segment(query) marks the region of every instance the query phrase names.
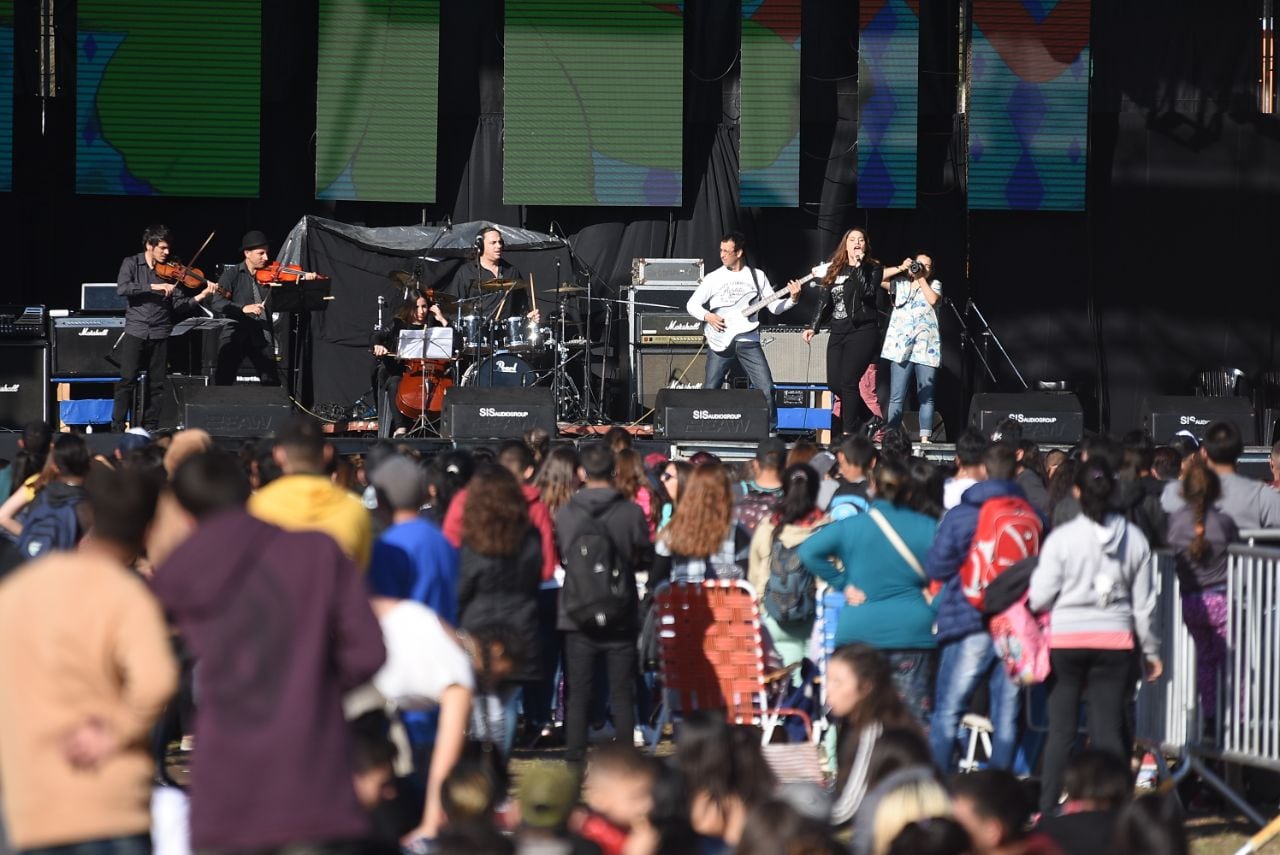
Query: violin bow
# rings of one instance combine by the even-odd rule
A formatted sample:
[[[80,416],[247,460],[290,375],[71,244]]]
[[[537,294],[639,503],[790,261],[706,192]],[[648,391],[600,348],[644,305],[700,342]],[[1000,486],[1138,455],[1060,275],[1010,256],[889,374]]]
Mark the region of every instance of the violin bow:
[[[188,262],[182,265],[183,277],[194,266],[199,256],[209,244],[216,233],[216,230],[212,230],[197,251]]]

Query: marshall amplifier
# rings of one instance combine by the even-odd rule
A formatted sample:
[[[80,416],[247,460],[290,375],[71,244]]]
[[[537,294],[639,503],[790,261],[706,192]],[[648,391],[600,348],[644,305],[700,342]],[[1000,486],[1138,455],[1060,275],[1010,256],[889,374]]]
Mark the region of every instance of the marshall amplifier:
[[[443,437],[454,439],[518,439],[527,431],[536,427],[543,428],[554,436],[557,430],[556,410],[551,389],[543,387],[512,388],[466,387],[454,386],[445,391],[441,426]]]
[[[634,376],[636,401],[643,412],[654,406],[658,391],[665,388],[702,389],[705,373],[706,351],[688,347],[680,348],[672,347],[639,351],[635,352],[635,372]]]
[[[1254,413],[1249,399],[1240,397],[1150,396],[1143,401],[1142,410],[1144,425],[1156,443],[1167,443],[1178,431],[1189,431],[1198,438],[1202,438],[1208,425],[1216,421],[1232,422],[1240,432],[1246,445],[1253,444],[1256,438],[1255,431]]]
[[[121,316],[81,316],[53,318],[53,332],[52,373],[54,377],[86,377],[119,378],[118,358],[114,354],[114,348],[124,332],[125,319]]]
[[[704,340],[703,331],[703,324],[685,312],[673,313],[644,312],[638,315],[636,344],[643,347],[680,346],[701,346]]]
[[[696,390],[684,389],[662,389],[657,394],[655,408],[655,435],[666,440],[710,440],[757,441],[769,435],[769,408],[762,391],[750,389]]]
[[[1024,393],[985,393],[975,395],[972,400],[969,417],[970,423],[988,437],[997,424],[1008,417],[1021,423],[1024,437],[1038,442],[1060,444],[1074,444],[1083,438],[1083,413],[1078,399],[1074,394],[1028,392]]]
[[[28,422],[38,420],[49,421],[48,345],[43,342],[24,343],[4,341],[0,343],[0,365],[4,366],[0,374],[0,431],[21,431]]]
[[[184,388],[184,413],[183,422],[186,428],[201,428],[214,436],[259,437],[274,433],[285,425],[291,414],[290,402],[284,389],[279,386],[219,386],[203,387],[196,385]]]

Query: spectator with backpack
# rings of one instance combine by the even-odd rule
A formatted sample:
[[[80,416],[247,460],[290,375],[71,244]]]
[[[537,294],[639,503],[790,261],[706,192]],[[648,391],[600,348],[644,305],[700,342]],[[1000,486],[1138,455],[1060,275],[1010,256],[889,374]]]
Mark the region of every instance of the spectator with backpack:
[[[27,559],[36,558],[50,551],[73,549],[92,522],[92,511],[86,500],[84,481],[90,470],[91,456],[84,439],[76,434],[61,434],[54,443],[49,458],[53,468],[49,481],[22,513],[17,541],[18,551]]]
[[[990,443],[979,431],[971,428],[963,432],[957,440],[955,452],[956,473],[946,480],[944,487],[944,506],[948,511],[959,505],[963,494],[971,487],[987,477],[983,469],[983,457]]]
[[[751,479],[740,482],[737,487],[742,493],[735,498],[734,519],[746,529],[748,535],[752,535],[760,521],[773,512],[774,506],[783,491],[782,475],[787,454],[785,441],[772,436],[758,443],[755,457],[750,461]]]
[[[1139,528],[1111,509],[1116,479],[1105,460],[1091,458],[1077,473],[1074,492],[1081,506],[1081,515],[1054,530],[1045,541],[1038,564],[1031,577],[1028,604],[1034,612],[1050,611],[1050,659],[1055,678],[1049,696],[1049,734],[1045,750],[1040,809],[1047,816],[1056,808],[1061,792],[1063,771],[1076,736],[1081,698],[1087,703],[1090,746],[1127,757],[1132,747],[1125,732],[1126,708],[1136,674],[1137,653],[1144,657],[1147,680],[1156,680],[1163,671],[1154,625],[1156,597],[1149,544]]]
[[[565,579],[560,600],[558,628],[565,632],[566,704],[565,736],[567,761],[580,764],[585,758],[589,706],[592,699],[597,658],[603,656],[607,666],[612,714],[617,735],[629,741],[635,727],[635,677],[637,670],[638,609],[635,573],[648,568],[652,553],[646,517],[639,507],[614,488],[615,456],[604,443],[595,443],[581,449],[579,473],[584,485],[558,514],[555,523],[560,550],[564,558]]]
[[[749,562],[748,579],[755,589],[760,603],[760,618],[785,666],[799,662],[806,654],[816,612],[816,579],[800,559],[797,551],[799,546],[827,522],[826,516],[815,504],[821,477],[808,463],[790,465],[783,473],[783,493],[774,512],[759,523],[753,536]]]
[[[845,592],[848,605],[841,611],[835,637],[836,646],[859,642],[877,648],[890,662],[896,687],[909,708],[926,719],[931,700],[935,643],[933,636],[934,609],[924,590],[928,583],[922,565],[937,528],[937,521],[908,507],[911,481],[904,467],[884,461],[874,471],[873,502],[867,513],[835,522],[816,532],[801,544],[797,553],[806,567],[835,590]]]
[[[944,773],[952,770],[958,727],[981,680],[989,681],[993,732],[990,766],[1007,770],[1012,765],[1017,739],[1019,689],[1001,662],[979,609],[984,586],[996,568],[1006,569],[1013,554],[1023,558],[1038,551],[1044,523],[1014,479],[1017,453],[1011,446],[999,443],[988,446],[969,468],[970,474],[986,477],[965,490],[959,504],[944,515],[924,565],[928,578],[944,584],[938,600],[936,635],[940,651],[930,741],[935,763]],[[964,434],[961,445],[978,445]]]

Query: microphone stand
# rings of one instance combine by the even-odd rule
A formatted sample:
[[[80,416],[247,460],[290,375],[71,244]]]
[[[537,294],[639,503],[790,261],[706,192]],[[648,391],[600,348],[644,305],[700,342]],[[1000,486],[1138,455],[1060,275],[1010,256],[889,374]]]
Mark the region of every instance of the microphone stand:
[[[578,256],[574,250],[571,240],[562,231],[561,237],[564,241],[575,273],[579,268],[586,273],[586,308],[582,321],[584,345],[583,378],[582,392],[583,396],[582,418],[584,423],[598,423],[604,420],[603,408],[609,337],[612,327],[611,310],[606,309],[604,346],[606,351],[602,357],[600,389],[597,397],[593,395],[590,376],[592,349],[592,339],[590,333],[591,311],[594,303],[593,296],[593,281],[598,275],[593,268]],[[608,286],[601,280],[602,285]]]
[[[980,334],[984,337],[984,341],[988,343],[994,342],[1004,360],[1008,365],[1024,391],[1029,390],[1029,385],[1004,347],[999,338],[989,324],[974,300],[970,298],[968,302],[968,306],[981,324],[982,328]],[[989,365],[987,373],[991,373]]]

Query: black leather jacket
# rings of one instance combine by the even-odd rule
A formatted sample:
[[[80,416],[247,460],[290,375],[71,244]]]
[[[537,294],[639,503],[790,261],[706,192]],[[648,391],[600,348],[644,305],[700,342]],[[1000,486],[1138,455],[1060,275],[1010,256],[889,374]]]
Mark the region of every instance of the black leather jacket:
[[[876,261],[864,260],[860,266],[847,265],[842,272],[849,275],[844,284],[843,295],[846,316],[856,325],[862,325],[873,320],[882,325],[887,311],[887,294],[881,286],[883,277],[883,265]],[[824,288],[823,296],[808,327],[818,332],[831,317],[834,309],[831,288]]]

